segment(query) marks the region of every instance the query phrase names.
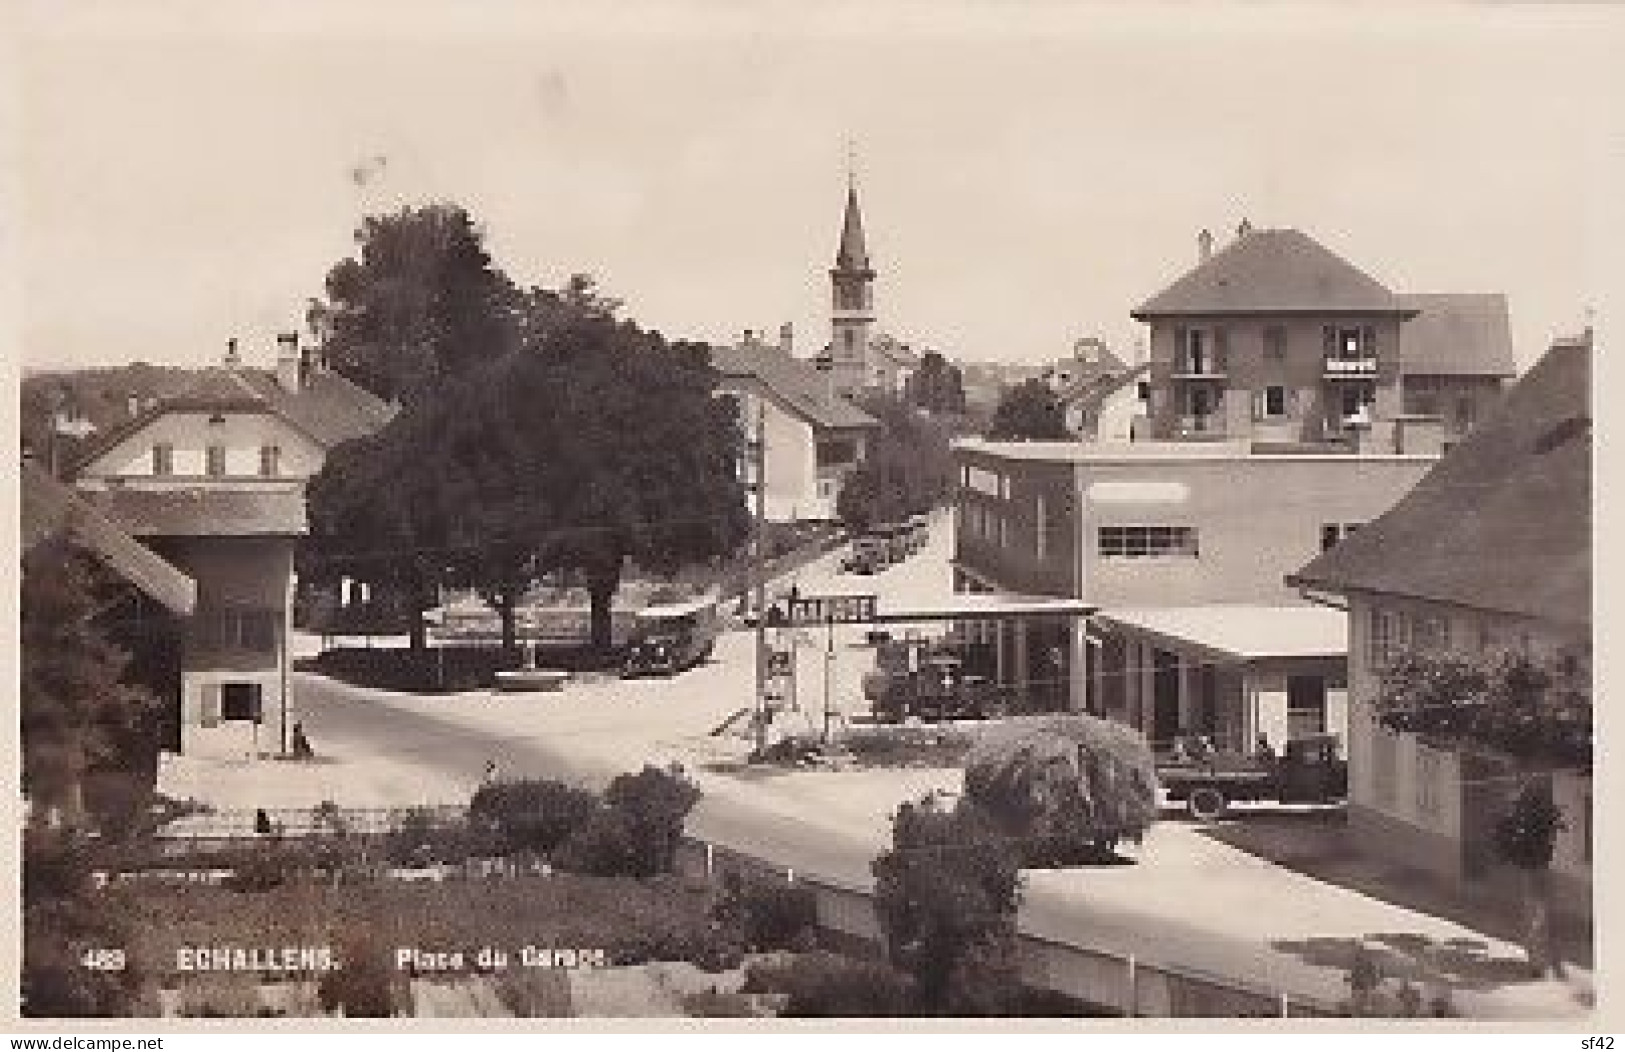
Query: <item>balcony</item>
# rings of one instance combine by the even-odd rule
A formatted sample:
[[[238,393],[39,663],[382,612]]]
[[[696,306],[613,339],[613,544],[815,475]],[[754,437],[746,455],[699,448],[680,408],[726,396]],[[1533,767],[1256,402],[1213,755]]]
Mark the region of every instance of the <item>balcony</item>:
[[[1176,359],[1173,363],[1171,377],[1175,380],[1222,380],[1226,378],[1225,363],[1221,360],[1209,355],[1195,356],[1186,355]]]
[[[1334,357],[1325,359],[1325,376],[1329,379],[1371,379],[1378,373],[1378,360],[1375,355],[1356,357]]]

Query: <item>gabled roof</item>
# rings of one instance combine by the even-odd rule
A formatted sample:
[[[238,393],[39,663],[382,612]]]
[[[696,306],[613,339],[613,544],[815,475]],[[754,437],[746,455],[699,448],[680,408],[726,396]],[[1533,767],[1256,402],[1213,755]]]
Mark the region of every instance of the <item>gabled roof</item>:
[[[321,371],[310,374],[296,392],[285,389],[268,370],[231,366],[212,366],[201,371],[194,382],[179,394],[157,402],[118,425],[91,436],[77,457],[71,475],[169,412],[265,412],[279,417],[326,449],[347,440],[372,433],[386,424],[395,411],[385,402],[335,372]]]
[[[1406,375],[1425,375],[1509,377],[1516,375],[1507,300],[1504,294],[1449,293],[1441,294],[1400,294],[1400,303],[1419,312],[1400,330],[1401,370]]]
[[[1556,344],[1507,394],[1495,411],[1454,448],[1398,504],[1286,579],[1290,585],[1340,593],[1390,594],[1539,619],[1571,626],[1589,625],[1591,618],[1591,480],[1590,337],[1585,342]]]
[[[1389,289],[1303,233],[1293,229],[1262,229],[1243,234],[1131,313],[1138,321],[1160,316],[1345,312],[1407,315],[1409,311]]]
[[[60,533],[173,613],[184,615],[192,612],[196,602],[196,582],[117,526],[78,493],[34,465],[24,463],[20,477],[20,535],[23,551],[28,551],[49,537]]]
[[[874,428],[880,426],[878,421],[842,396],[832,393],[825,376],[804,361],[791,357],[775,347],[763,344],[744,347],[717,346],[712,349],[712,363],[725,378],[736,380],[756,380],[787,410],[817,426],[827,428]]]
[[[120,488],[83,492],[113,522],[134,536],[189,537],[298,536],[306,531],[305,500],[299,488],[285,485],[228,490],[203,487],[176,489],[146,489]]]

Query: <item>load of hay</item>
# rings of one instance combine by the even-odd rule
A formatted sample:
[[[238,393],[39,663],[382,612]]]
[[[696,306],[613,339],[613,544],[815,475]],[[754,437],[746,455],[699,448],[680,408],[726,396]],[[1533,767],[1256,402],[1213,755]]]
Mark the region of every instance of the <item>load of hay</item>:
[[[998,821],[1010,837],[1022,844],[1023,865],[1041,867],[1113,860],[1119,841],[1139,842],[1156,817],[1158,789],[1154,760],[1144,736],[1123,724],[1082,714],[1069,713],[1015,718],[988,729],[970,750],[965,761],[965,794]]]

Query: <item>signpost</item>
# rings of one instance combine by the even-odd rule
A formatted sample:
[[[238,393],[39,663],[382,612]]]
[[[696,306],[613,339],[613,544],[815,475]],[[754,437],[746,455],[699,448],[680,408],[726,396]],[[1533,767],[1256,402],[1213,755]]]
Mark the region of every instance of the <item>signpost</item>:
[[[807,627],[837,624],[860,624],[875,621],[877,609],[877,595],[856,595],[803,596],[793,593],[769,609],[767,616],[770,623],[787,627]]]

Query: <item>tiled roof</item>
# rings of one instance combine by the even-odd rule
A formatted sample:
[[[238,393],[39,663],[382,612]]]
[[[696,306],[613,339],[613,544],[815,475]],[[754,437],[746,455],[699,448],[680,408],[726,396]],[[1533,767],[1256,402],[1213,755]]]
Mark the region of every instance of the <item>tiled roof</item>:
[[[1239,237],[1131,313],[1139,321],[1158,316],[1346,311],[1403,314],[1408,310],[1387,288],[1305,234],[1293,229],[1256,230]]]
[[[775,347],[763,344],[745,347],[720,346],[712,348],[712,362],[723,376],[735,380],[754,379],[761,383],[773,397],[790,411],[817,426],[828,428],[871,428],[879,426],[878,421],[842,396],[831,392],[825,376],[805,362],[790,356]]]
[[[1418,311],[1417,315],[1403,325],[1400,338],[1402,372],[1413,375],[1463,375],[1510,377],[1516,375],[1507,300],[1504,294],[1401,294],[1399,302]]]
[[[243,536],[296,536],[306,531],[305,500],[298,487],[268,485],[263,487],[234,489],[198,487],[165,490],[125,488],[85,491],[85,496],[113,522],[135,536],[196,537]]]
[[[374,432],[388,422],[394,411],[388,404],[335,372],[323,371],[310,374],[295,393],[282,387],[271,371],[244,367],[215,366],[204,369],[183,392],[154,404],[118,425],[91,436],[78,454],[71,475],[169,411],[267,412],[278,416],[325,448]]]
[[[25,552],[55,534],[62,534],[172,612],[183,615],[191,613],[196,601],[196,582],[117,526],[75,491],[32,464],[24,464],[20,478],[20,538]]]
[[[1582,344],[1557,344],[1512,388],[1493,413],[1437,464],[1399,503],[1287,579],[1290,584],[1329,591],[1392,594],[1574,625],[1591,623],[1591,513],[1590,340]]]

